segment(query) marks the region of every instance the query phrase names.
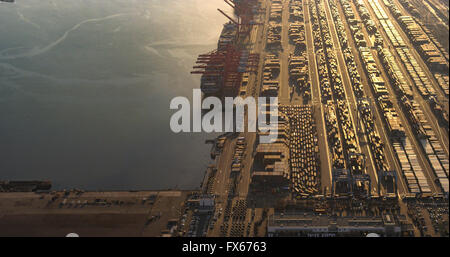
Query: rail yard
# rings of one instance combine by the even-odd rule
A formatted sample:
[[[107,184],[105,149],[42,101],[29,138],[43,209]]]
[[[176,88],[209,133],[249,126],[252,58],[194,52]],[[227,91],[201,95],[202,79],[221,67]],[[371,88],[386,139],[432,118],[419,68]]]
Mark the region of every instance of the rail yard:
[[[372,232],[385,236],[448,236],[449,156],[449,119],[448,0],[414,0],[226,0],[235,14],[218,10],[230,20],[224,26],[216,49],[199,57],[192,73],[201,75],[201,88],[204,96],[231,97],[278,97],[277,113],[266,112],[277,119],[278,138],[269,143],[259,141],[266,131],[231,133],[224,134],[213,140],[212,161],[208,167],[200,189],[187,192],[176,191],[176,197],[167,192],[159,193],[163,202],[169,197],[176,202],[177,212],[162,210],[171,214],[164,227],[156,211],[144,215],[145,204],[133,201],[143,227],[140,235],[182,236],[364,236]],[[79,198],[88,193],[70,194],[54,201],[49,192],[33,201],[49,201],[48,205],[39,205],[39,214],[47,212],[67,214],[65,199],[80,204]],[[83,209],[100,214],[105,206],[85,204]],[[0,221],[6,217],[9,223],[22,217],[0,212]],[[0,194],[9,195],[8,201],[14,201],[14,191]],[[159,195],[148,192],[139,196],[149,201],[149,195]],[[149,225],[153,224],[158,232],[150,232]],[[447,41],[441,36],[444,30]]]

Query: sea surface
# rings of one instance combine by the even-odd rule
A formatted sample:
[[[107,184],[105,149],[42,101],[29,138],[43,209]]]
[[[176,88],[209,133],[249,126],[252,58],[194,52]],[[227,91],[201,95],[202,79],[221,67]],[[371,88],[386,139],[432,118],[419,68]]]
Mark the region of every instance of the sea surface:
[[[177,96],[192,97],[192,89],[199,87],[199,75],[191,75],[190,71],[198,54],[208,52],[214,49],[226,18],[216,11],[217,7],[232,13],[222,0],[17,0],[14,4],[0,3],[0,180],[52,180],[54,189],[79,188],[87,190],[111,190],[185,188],[195,188],[199,186],[206,168],[210,161],[210,146],[203,142],[214,135],[202,133],[174,134],[168,125],[172,112],[169,108],[170,100]]]

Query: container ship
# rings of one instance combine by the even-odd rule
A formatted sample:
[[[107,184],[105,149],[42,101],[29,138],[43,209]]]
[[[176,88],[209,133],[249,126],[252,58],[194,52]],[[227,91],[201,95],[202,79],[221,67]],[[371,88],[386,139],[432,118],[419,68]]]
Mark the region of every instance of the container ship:
[[[226,97],[234,97],[238,95],[241,84],[243,73],[255,71],[259,61],[259,54],[250,53],[242,47],[242,42],[249,33],[250,21],[253,16],[248,17],[248,14],[254,12],[242,12],[244,2],[248,6],[247,1],[235,1],[229,3],[235,10],[235,14],[238,15],[237,20],[229,16],[224,12],[219,9],[220,12],[227,17],[230,21],[224,24],[222,31],[218,40],[217,49],[208,53],[199,55],[196,64],[193,68],[192,74],[202,74],[201,79],[200,88],[204,97],[213,96],[223,99]],[[246,16],[243,18],[237,13],[245,13]],[[250,24],[255,26],[255,23]]]
[[[52,183],[49,181],[0,181],[0,192],[31,192],[42,191],[46,191],[51,189]]]
[[[217,49],[220,51],[226,50],[227,45],[231,44],[235,44],[236,42],[238,31],[238,25],[237,25],[230,21],[230,22],[224,24],[223,29],[219,38],[218,43]]]
[[[231,22],[227,22],[224,26],[218,41],[217,50],[199,56],[197,62],[200,66],[194,66],[194,69],[201,69],[199,71],[202,75],[200,88],[205,96],[214,96],[219,97],[224,93],[223,91],[225,84],[226,77],[238,77],[240,74],[230,74],[233,73],[229,68],[234,68],[227,65],[227,60],[232,60],[233,49],[235,49],[238,30],[238,26]],[[228,86],[233,87],[239,85],[234,85],[233,81],[228,81]]]

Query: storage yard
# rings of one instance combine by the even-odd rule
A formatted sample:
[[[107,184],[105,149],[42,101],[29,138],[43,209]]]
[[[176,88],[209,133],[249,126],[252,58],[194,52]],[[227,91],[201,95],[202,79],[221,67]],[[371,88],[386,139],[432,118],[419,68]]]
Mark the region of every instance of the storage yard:
[[[145,203],[132,202],[142,221],[140,235],[175,236],[364,236],[370,233],[392,236],[448,236],[449,157],[448,46],[448,1],[428,0],[415,7],[416,0],[225,0],[233,9],[234,13],[221,12],[230,20],[224,27],[215,50],[199,56],[192,73],[201,75],[200,84],[204,96],[233,97],[278,97],[278,105],[265,104],[266,108],[275,108],[277,112],[266,110],[263,114],[276,118],[278,138],[268,143],[260,140],[268,131],[232,133],[223,134],[213,141],[212,159],[199,190],[173,191],[179,196],[173,199],[178,215],[171,211],[168,217],[159,216]],[[78,213],[93,208],[80,193],[79,200],[66,195],[67,200],[47,200],[54,194],[45,193],[37,200],[37,193],[29,193],[36,202],[49,201],[48,205],[34,206],[42,213],[65,213],[68,202]],[[20,218],[19,213],[3,216],[0,211],[0,225]],[[14,193],[0,193],[14,203]],[[440,25],[433,26],[424,18],[429,16]],[[440,36],[446,27],[446,43]],[[103,213],[106,207],[102,205],[96,212]],[[150,225],[155,223],[155,232],[150,232]]]

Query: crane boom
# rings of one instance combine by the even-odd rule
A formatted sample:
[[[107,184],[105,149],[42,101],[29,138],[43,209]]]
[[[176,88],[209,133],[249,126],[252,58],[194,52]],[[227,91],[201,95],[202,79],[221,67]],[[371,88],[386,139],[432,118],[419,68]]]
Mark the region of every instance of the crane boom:
[[[234,20],[234,19],[229,16],[224,12],[220,9],[216,9],[231,21],[237,25],[239,25],[239,23]]]

